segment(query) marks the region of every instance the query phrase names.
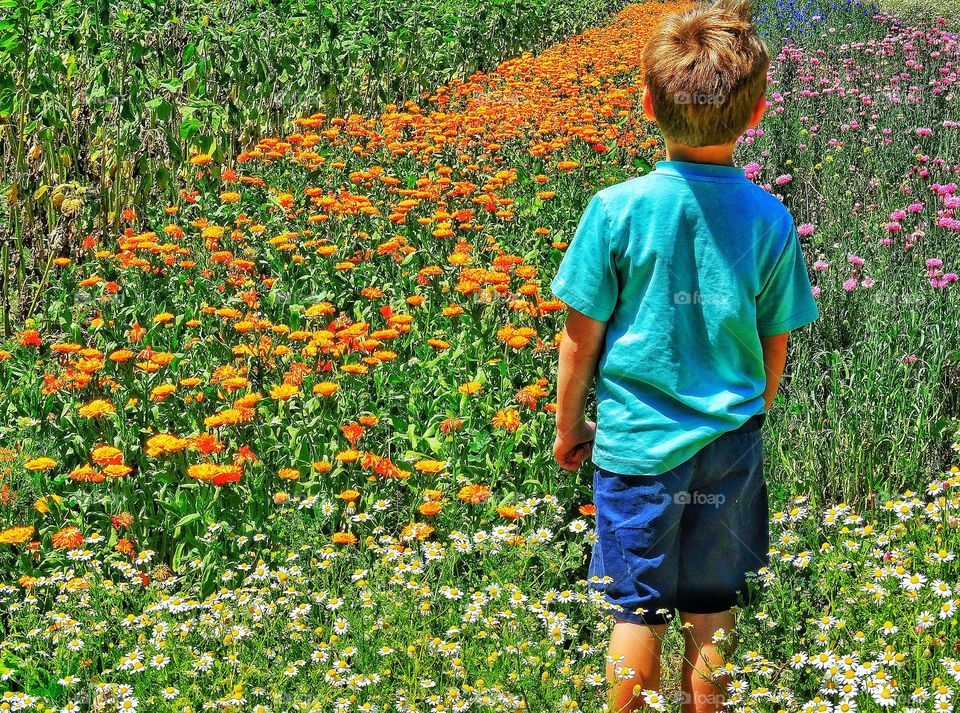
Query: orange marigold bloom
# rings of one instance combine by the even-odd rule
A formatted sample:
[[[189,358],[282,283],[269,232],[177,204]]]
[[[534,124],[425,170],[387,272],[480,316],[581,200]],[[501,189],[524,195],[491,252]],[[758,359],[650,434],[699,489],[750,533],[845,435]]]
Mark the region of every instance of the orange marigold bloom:
[[[279,470],[277,474],[279,478],[287,480],[297,480],[300,478],[300,474],[299,470],[292,468],[284,468]]]
[[[111,525],[117,530],[129,528],[133,524],[134,520],[133,516],[128,512],[125,511],[119,514],[111,516]]]
[[[476,393],[482,390],[483,387],[481,383],[473,381],[467,382],[459,386],[458,389],[459,393],[468,395]]]
[[[166,312],[157,314],[153,319],[153,322],[157,324],[166,324],[172,322],[175,318],[174,314]]]
[[[220,470],[220,465],[209,463],[190,465],[187,470],[187,475],[194,479],[206,482],[211,480],[219,474]]]
[[[596,506],[593,503],[580,505],[578,509],[581,514],[585,516],[594,516],[596,513]]]
[[[209,154],[201,153],[194,156],[190,159],[191,164],[198,166],[203,166],[207,165],[211,163],[213,159]]]
[[[418,506],[418,512],[425,516],[433,516],[442,511],[442,504],[435,501],[427,501]]]
[[[336,459],[342,462],[353,462],[360,459],[363,453],[353,449],[349,449],[335,454]]]
[[[517,519],[519,516],[519,514],[516,507],[512,505],[505,505],[497,508],[497,513],[502,517],[509,519]]]
[[[78,528],[74,526],[69,526],[60,530],[52,535],[52,543],[54,548],[71,550],[79,548],[83,544],[84,540],[82,534]]]
[[[133,471],[133,468],[124,464],[111,464],[104,467],[103,472],[107,477],[116,478],[120,478],[125,477]]]
[[[111,446],[104,445],[93,449],[91,455],[94,462],[101,466],[122,463],[123,459],[123,454],[121,450]]]
[[[36,500],[34,504],[34,509],[41,514],[49,514],[50,510],[50,501],[52,501],[56,504],[62,503],[62,498],[54,493],[48,496],[43,496]]]
[[[312,462],[313,468],[317,471],[322,473],[329,472],[332,468],[332,464],[324,460]]]
[[[133,558],[136,553],[135,546],[132,540],[125,538],[120,538],[114,548],[117,551],[129,557]]]
[[[432,460],[420,460],[414,463],[414,469],[429,474],[436,474],[441,472],[445,469],[447,465],[446,461]]]
[[[228,203],[234,203],[239,202],[241,198],[241,194],[237,192],[233,191],[229,191],[220,194],[220,198],[223,202]]]
[[[451,417],[443,420],[440,424],[440,429],[444,434],[448,434],[452,432],[462,430],[463,424],[461,420],[457,418]]]
[[[107,415],[112,415],[116,413],[116,409],[109,401],[101,399],[97,399],[84,406],[80,407],[78,412],[81,417],[88,418],[96,418]]]
[[[343,491],[339,494],[336,497],[345,501],[349,503],[354,502],[359,499],[360,495],[359,491],[351,489],[348,489]]]
[[[123,349],[119,349],[111,353],[108,358],[115,363],[123,363],[128,361],[134,357],[135,353],[129,350]]]
[[[153,436],[146,441],[146,449],[148,456],[155,457],[184,450],[190,445],[190,439],[186,439],[180,438],[169,433],[161,433]]]
[[[491,496],[491,491],[489,487],[485,485],[464,485],[458,492],[457,498],[471,504],[479,504],[485,502]]]
[[[79,482],[102,482],[105,478],[105,476],[97,471],[89,464],[84,465],[79,467],[70,472],[67,477],[72,480]]]
[[[33,526],[13,526],[0,531],[0,544],[22,544],[31,538],[36,530]]]
[[[332,535],[331,540],[334,544],[343,545],[352,545],[357,543],[358,539],[354,534],[346,532],[337,532]]]
[[[42,345],[42,341],[39,332],[34,329],[29,329],[20,333],[18,340],[20,345],[26,347],[38,347]]]
[[[270,392],[270,396],[275,400],[286,401],[299,393],[299,388],[295,385],[284,383],[273,387]]]
[[[519,412],[514,409],[499,410],[492,420],[492,425],[496,428],[501,428],[510,431],[516,431],[521,424]]]
[[[175,385],[171,384],[163,384],[153,388],[150,394],[150,399],[155,402],[163,402],[167,397],[176,392],[177,389]]]
[[[57,466],[59,464],[54,460],[47,457],[39,457],[27,461],[24,465],[25,469],[33,471],[45,471]]]
[[[208,433],[204,433],[196,436],[191,439],[191,447],[205,455],[222,452],[224,450],[224,446],[219,440],[215,434]]]
[[[341,427],[341,431],[353,447],[356,443],[365,431],[364,427],[356,423],[348,423]]]
[[[369,427],[375,426],[379,423],[379,419],[375,416],[371,415],[361,415],[357,420],[363,425]]]

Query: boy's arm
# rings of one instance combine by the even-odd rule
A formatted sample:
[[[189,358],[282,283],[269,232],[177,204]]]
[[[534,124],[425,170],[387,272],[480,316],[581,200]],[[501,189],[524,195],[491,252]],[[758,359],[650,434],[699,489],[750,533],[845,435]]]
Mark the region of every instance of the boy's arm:
[[[607,322],[593,319],[572,308],[568,308],[568,313],[563,330],[559,347],[559,362],[557,382],[557,403],[556,420],[558,433],[554,446],[554,455],[560,466],[567,470],[577,470],[582,462],[591,456],[596,424],[585,420],[586,401],[603,345]]]
[[[787,350],[787,340],[789,331],[781,334],[768,336],[760,336],[762,348],[764,368],[766,375],[766,387],[764,392],[765,410],[769,411],[776,396],[785,366]]]

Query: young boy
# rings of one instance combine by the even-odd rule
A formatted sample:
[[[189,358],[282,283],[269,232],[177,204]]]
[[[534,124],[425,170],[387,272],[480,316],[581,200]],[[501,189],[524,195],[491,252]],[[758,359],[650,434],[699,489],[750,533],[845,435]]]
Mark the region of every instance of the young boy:
[[[686,649],[681,677],[683,713],[722,710],[727,680],[709,673],[724,661],[717,641],[734,629],[733,607],[748,594],[745,575],[766,565],[769,539],[767,493],[762,471],[761,425],[775,397],[785,362],[788,332],[819,318],[793,220],[781,202],[745,177],[732,160],[737,137],[758,124],[764,112],[768,51],[751,26],[749,2],[723,0],[669,16],[645,47],[643,107],[648,118],[658,123],[666,143],[666,158],[652,172],[600,190],[589,202],[550,288],[569,308],[560,346],[555,458],[568,471],[593,458],[597,537],[591,558],[590,575],[611,577],[604,596],[616,613],[607,662],[611,711],[633,711],[644,707],[643,692],[660,686],[660,644],[669,615],[679,609]],[[598,425],[584,419],[586,397],[595,373],[597,377]]]

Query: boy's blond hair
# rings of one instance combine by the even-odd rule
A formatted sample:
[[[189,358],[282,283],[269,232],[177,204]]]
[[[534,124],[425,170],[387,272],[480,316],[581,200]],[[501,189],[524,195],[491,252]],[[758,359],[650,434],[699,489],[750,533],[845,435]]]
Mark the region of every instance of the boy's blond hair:
[[[680,13],[669,15],[648,42],[643,51],[644,78],[657,122],[664,136],[673,142],[694,147],[731,143],[747,128],[755,105],[766,89],[766,76],[770,61],[768,50],[751,25],[752,10],[749,0],[719,0],[712,4],[704,3]]]

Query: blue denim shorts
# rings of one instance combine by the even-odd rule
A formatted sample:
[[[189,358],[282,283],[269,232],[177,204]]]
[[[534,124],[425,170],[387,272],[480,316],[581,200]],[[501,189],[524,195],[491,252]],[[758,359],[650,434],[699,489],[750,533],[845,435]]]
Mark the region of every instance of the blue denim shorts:
[[[769,545],[768,498],[764,479],[761,429],[765,414],[757,414],[737,429],[716,438],[687,461],[661,475],[623,475],[596,468],[593,481],[597,539],[593,547],[589,567],[590,586],[603,589],[609,612],[627,622],[652,625],[666,623],[675,610],[688,613],[717,613],[748,602],[747,574],[767,565]],[[603,585],[592,577],[613,579]]]

